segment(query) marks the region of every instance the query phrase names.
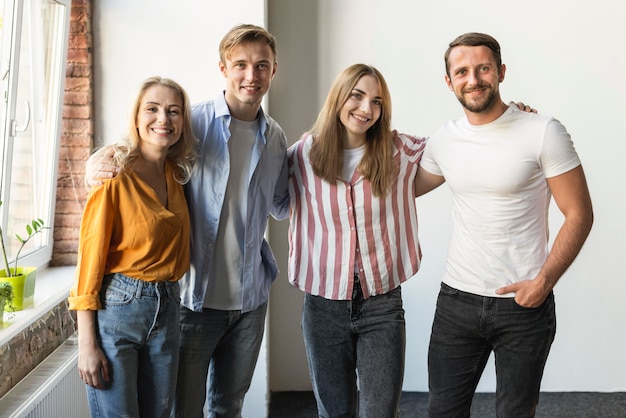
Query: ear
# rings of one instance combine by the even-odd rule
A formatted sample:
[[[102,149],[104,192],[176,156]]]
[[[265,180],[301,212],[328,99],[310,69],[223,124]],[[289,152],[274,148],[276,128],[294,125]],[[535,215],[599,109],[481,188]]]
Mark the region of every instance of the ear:
[[[277,61],[276,63],[275,61],[273,65],[272,76],[272,80],[275,75],[277,71],[278,65]]]
[[[446,74],[444,77],[446,83],[449,89],[449,90],[454,91],[454,89],[450,77]]]
[[[504,64],[503,63],[500,67],[499,76],[499,82],[501,83],[504,81],[506,69],[506,65]]]
[[[220,72],[222,73],[224,77],[227,77],[227,69],[225,64],[221,61],[220,60],[218,64],[219,66]]]

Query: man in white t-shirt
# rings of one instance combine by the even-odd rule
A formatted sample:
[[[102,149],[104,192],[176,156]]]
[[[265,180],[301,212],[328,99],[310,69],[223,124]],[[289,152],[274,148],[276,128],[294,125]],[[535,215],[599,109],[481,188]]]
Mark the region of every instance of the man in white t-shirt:
[[[538,402],[541,378],[556,328],[553,288],[578,254],[591,229],[593,218],[591,201],[582,167],[569,135],[561,123],[552,117],[523,112],[501,101],[499,85],[504,79],[506,68],[501,62],[500,45],[490,35],[468,32],[454,40],[445,54],[447,84],[463,106],[465,117],[445,124],[429,139],[418,174],[419,193],[426,193],[446,181],[453,196],[453,227],[449,251],[432,329],[428,360],[429,370],[429,417],[469,417],[473,395],[491,352],[495,353],[497,377],[496,402],[497,415],[503,417],[532,417]],[[552,247],[548,248],[548,207],[552,196],[565,218]]]

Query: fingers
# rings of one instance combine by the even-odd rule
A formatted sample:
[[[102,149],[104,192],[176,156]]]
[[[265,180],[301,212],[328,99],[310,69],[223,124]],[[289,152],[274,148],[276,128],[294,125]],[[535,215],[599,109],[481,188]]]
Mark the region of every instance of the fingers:
[[[100,373],[88,373],[79,371],[79,375],[81,380],[87,385],[98,389],[102,389],[104,387],[102,383],[102,381],[100,377]]]
[[[537,110],[533,108],[529,105],[527,105],[522,102],[518,102],[510,101],[508,105],[515,106],[520,110],[530,113],[537,113]]]
[[[500,288],[495,291],[496,294],[501,295],[509,293],[513,293],[517,291],[519,288],[519,283],[514,283]]]

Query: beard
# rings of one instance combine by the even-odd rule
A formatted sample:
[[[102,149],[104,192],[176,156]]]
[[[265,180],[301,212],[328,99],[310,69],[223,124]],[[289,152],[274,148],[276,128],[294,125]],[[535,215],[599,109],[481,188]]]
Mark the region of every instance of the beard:
[[[461,91],[461,95],[457,95],[457,98],[464,108],[474,113],[480,113],[485,111],[491,108],[498,99],[498,94],[495,89],[490,88],[486,97],[482,98],[483,99],[469,101],[465,99],[463,95],[466,91]],[[478,86],[479,88],[482,86]]]

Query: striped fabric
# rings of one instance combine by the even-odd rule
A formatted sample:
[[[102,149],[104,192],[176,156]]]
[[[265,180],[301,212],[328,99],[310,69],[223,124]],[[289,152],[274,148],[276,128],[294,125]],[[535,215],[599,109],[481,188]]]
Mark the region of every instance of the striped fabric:
[[[288,150],[289,164],[290,223],[289,240],[289,282],[307,293],[335,300],[347,300],[351,298],[354,274],[358,273],[365,298],[382,294],[394,289],[418,271],[421,255],[418,238],[418,226],[413,187],[413,181],[427,140],[394,132],[395,158],[400,173],[386,196],[380,199],[373,195],[370,182],[359,175],[358,169],[349,183],[339,180],[334,184],[330,184],[314,176],[308,157],[313,138],[307,133]]]

